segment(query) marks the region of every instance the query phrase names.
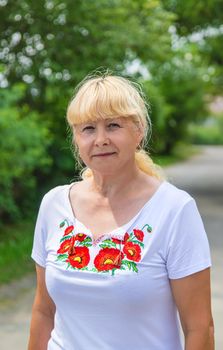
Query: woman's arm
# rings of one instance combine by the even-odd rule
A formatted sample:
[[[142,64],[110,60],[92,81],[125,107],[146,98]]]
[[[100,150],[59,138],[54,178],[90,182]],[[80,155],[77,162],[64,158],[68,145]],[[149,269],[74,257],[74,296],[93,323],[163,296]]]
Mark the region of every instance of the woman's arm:
[[[210,268],[206,269],[183,278],[170,280],[172,291],[179,313],[181,322],[185,337],[185,350],[214,350],[214,328],[211,310],[210,274]]]
[[[52,330],[54,326],[54,322],[55,306],[47,291],[45,283],[45,269],[37,264],[36,263],[37,282],[37,286],[36,293],[32,310],[32,316],[30,330],[30,336],[29,341],[28,350],[47,350],[47,346],[50,336]]]

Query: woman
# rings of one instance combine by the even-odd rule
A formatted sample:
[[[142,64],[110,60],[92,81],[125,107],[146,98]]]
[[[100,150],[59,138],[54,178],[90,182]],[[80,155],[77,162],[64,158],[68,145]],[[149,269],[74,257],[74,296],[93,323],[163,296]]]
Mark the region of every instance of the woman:
[[[29,350],[116,350],[147,350],[182,350],[178,318],[178,312],[184,335],[186,350],[213,350],[213,326],[210,302],[210,256],[207,238],[195,201],[190,195],[164,180],[159,169],[145,152],[142,146],[150,128],[150,121],[142,94],[132,82],[119,76],[108,75],[101,77],[91,77],[84,80],[78,87],[75,95],[68,107],[67,118],[73,132],[73,141],[76,151],[86,166],[82,174],[82,180],[52,189],[43,197],[36,225],[32,255],[36,263],[37,279],[37,289],[33,307],[29,346]]]

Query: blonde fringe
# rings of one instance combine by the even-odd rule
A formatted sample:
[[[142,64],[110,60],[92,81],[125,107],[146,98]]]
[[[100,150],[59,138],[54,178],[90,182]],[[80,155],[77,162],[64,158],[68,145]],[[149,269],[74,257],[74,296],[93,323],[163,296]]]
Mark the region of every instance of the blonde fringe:
[[[145,150],[141,149],[140,151],[136,151],[135,154],[135,160],[137,165],[140,170],[147,174],[160,180],[162,180],[166,179],[166,178],[162,169],[159,165],[155,164],[151,158]],[[91,169],[87,167],[85,167],[80,173],[82,179],[85,179],[90,177],[94,175]]]

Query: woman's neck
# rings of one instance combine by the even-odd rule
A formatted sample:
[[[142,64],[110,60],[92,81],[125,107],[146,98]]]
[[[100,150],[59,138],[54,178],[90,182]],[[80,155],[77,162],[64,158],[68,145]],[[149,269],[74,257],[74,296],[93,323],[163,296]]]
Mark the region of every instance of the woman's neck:
[[[140,178],[145,175],[136,167],[130,171],[124,171],[117,174],[100,174],[93,171],[93,176],[89,180],[89,190],[93,191],[102,196],[103,197],[115,197],[117,194],[126,190],[131,190],[131,187],[134,187]]]

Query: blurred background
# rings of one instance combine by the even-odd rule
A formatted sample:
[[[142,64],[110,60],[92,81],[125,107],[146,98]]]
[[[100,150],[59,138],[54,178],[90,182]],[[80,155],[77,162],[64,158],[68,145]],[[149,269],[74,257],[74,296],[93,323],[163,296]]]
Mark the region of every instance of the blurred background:
[[[34,265],[30,258],[34,226],[37,210],[42,196],[46,191],[54,186],[71,182],[78,174],[76,165],[71,152],[70,135],[65,119],[67,105],[74,92],[75,85],[89,73],[109,70],[117,74],[128,77],[140,83],[150,103],[153,134],[150,142],[149,151],[155,160],[169,171],[175,183],[186,189],[199,198],[199,191],[194,183],[199,187],[203,175],[207,172],[209,191],[207,196],[218,193],[219,220],[223,213],[223,182],[222,178],[223,148],[223,2],[219,0],[183,0],[97,0],[93,1],[81,0],[19,0],[0,0],[0,172],[0,285],[0,307],[10,308],[9,287],[17,293],[19,286],[34,285],[33,277]],[[200,173],[193,170],[197,176],[195,183],[190,177],[191,172],[183,164],[190,166],[191,155],[195,168],[200,161],[204,165]],[[219,222],[215,237],[219,237],[223,221]],[[217,176],[214,172],[210,160],[215,161]],[[179,161],[183,168],[175,168]],[[216,190],[211,191],[210,180]],[[212,247],[219,247],[221,240]],[[16,299],[13,293],[11,299]],[[187,170],[189,175],[185,177]]]

